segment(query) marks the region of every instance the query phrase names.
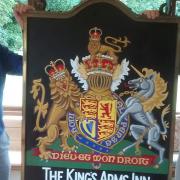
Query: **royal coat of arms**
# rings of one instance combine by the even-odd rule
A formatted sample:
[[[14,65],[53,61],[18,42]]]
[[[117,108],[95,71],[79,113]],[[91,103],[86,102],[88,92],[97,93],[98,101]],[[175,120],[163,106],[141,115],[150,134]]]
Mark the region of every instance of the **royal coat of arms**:
[[[141,155],[141,144],[145,143],[149,148],[157,151],[157,156],[154,161],[149,164],[158,168],[164,161],[165,148],[158,142],[161,137],[166,141],[168,126],[165,116],[169,113],[170,107],[164,104],[168,94],[166,81],[162,78],[160,73],[154,70],[143,67],[141,71],[135,67],[126,59],[120,60],[118,54],[122,52],[131,43],[127,36],[117,38],[110,36],[106,36],[102,41],[103,30],[97,27],[92,27],[89,31],[89,40],[87,47],[89,54],[83,57],[76,56],[69,61],[73,70],[69,71],[66,67],[65,60],[60,58],[56,60],[50,60],[50,64],[44,67],[45,72],[49,78],[50,99],[51,105],[45,101],[46,91],[41,79],[37,79],[33,81],[31,94],[36,102],[34,109],[36,116],[34,131],[39,132],[37,147],[39,151],[39,158],[47,160],[53,160],[55,152],[66,152],[81,153],[79,146],[84,146],[92,152],[89,154],[112,155],[114,147],[118,148],[119,156],[125,156],[129,149],[135,148],[135,156]],[[127,90],[120,93],[115,92],[120,87],[122,82],[126,82]],[[123,141],[126,136],[131,136],[134,142],[130,144],[124,145]],[[49,147],[58,139],[60,139],[59,148],[52,150]],[[161,118],[157,118],[154,114],[155,109],[161,110]],[[127,79],[132,70],[136,74],[136,78]],[[100,163],[92,161],[94,168],[100,168]],[[46,136],[41,136],[41,132],[46,132]],[[73,138],[73,144],[68,140]],[[77,84],[74,80],[79,80]]]

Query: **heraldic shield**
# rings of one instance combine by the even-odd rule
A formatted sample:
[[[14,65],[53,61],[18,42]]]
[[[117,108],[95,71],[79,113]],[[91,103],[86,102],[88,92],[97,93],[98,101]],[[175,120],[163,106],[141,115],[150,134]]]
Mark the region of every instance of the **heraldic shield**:
[[[80,101],[80,108],[82,112],[85,116],[85,121],[82,121],[82,123],[80,123],[80,128],[83,134],[84,134],[88,137],[98,142],[102,140],[104,140],[110,137],[115,133],[116,121],[116,112],[117,104],[115,100],[110,101],[95,101],[90,99],[86,99],[82,98]]]
[[[138,18],[120,2],[115,0],[96,0],[84,2],[69,13],[55,13],[43,12],[28,14],[26,18],[27,24],[25,31],[27,39],[25,49],[27,51],[24,75],[26,79],[25,100],[25,131],[24,180],[37,179],[52,180],[56,179],[71,180],[168,180],[169,176],[171,137],[173,132],[172,117],[174,87],[175,83],[176,47],[177,30],[178,24],[173,21],[169,23],[164,20],[147,21],[141,17]],[[171,31],[172,37],[163,35]]]

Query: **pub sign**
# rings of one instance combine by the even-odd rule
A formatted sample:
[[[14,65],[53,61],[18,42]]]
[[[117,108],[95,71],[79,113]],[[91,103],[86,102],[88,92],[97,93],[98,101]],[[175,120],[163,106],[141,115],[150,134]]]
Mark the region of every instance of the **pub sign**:
[[[176,84],[176,55],[178,31],[178,22],[157,20],[151,21],[134,14],[120,2],[115,0],[95,0],[85,2],[68,13],[35,12],[26,16],[25,43],[24,80],[25,84],[24,103],[24,139],[25,143],[24,150],[24,164],[23,179],[28,180],[144,180],[170,180],[170,171],[172,159],[172,144],[174,116],[174,96]]]

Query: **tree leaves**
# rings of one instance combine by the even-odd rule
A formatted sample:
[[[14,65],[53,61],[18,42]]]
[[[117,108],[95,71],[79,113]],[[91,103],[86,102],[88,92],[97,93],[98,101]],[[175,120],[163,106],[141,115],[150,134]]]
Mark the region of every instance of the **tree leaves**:
[[[47,1],[47,5],[46,10],[51,11],[60,11],[62,12],[71,10],[74,6],[78,5],[81,1],[82,0],[47,0],[46,3]]]
[[[161,4],[165,3],[167,1],[165,0],[121,0],[121,1],[134,11],[134,12],[139,14],[146,10],[158,10]]]
[[[11,50],[15,51],[19,51],[22,46],[22,37],[20,29],[16,22],[14,17],[13,14],[13,8],[17,2],[17,0],[0,0],[0,34],[1,34],[0,38],[0,42],[1,44],[6,46],[10,48]]]

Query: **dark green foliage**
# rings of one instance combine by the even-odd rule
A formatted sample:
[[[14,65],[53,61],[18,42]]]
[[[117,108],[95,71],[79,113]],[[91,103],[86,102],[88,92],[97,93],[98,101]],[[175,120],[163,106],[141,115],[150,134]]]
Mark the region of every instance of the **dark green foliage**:
[[[21,31],[15,20],[14,16],[13,15],[13,8],[18,1],[13,0],[1,0],[0,3],[0,43],[6,46],[8,46],[11,50],[18,51],[22,46],[22,38]],[[23,1],[19,1],[18,2],[22,2]]]
[[[60,11],[64,12],[62,11],[67,11],[71,10],[74,6],[78,5],[81,1],[82,0],[49,0],[45,1],[47,2],[47,8],[45,8],[49,11]]]
[[[141,13],[145,10],[152,10],[157,9],[155,10],[159,9],[160,5],[164,3],[166,1],[164,0],[120,0],[128,6],[136,13]]]

